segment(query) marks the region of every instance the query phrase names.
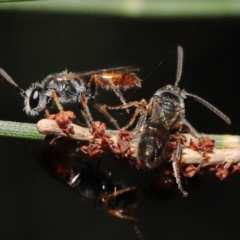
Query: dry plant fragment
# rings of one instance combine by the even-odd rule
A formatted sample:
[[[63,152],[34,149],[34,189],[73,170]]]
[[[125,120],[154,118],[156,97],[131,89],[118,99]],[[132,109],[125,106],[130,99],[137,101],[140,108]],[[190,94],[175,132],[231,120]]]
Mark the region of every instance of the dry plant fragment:
[[[41,119],[37,124],[37,128],[39,132],[40,133],[46,135],[53,135],[65,137],[69,137],[72,139],[74,139],[84,141],[92,141],[93,137],[94,136],[90,133],[88,128],[84,128],[75,124],[69,124],[74,130],[74,134],[71,135],[71,137],[69,136],[65,133],[63,131],[56,122],[55,120],[45,119]]]
[[[188,134],[182,134],[186,137],[187,141],[183,150],[181,162],[181,166],[184,167],[184,175],[189,176],[189,177],[195,174],[196,168],[201,163],[201,171],[204,171],[206,168],[216,172],[216,176],[221,179],[225,179],[230,172],[236,172],[240,171],[240,148],[239,139],[235,136],[225,135],[221,136],[217,135],[210,135],[210,138],[205,136],[199,138],[206,142],[205,144],[196,143],[192,144],[192,136]],[[80,141],[86,141],[90,143],[97,137],[92,135],[88,128],[84,128],[75,124],[70,124],[74,131],[73,135],[69,136],[62,131],[62,130],[54,120],[42,119],[37,124],[37,128],[39,132],[45,135],[52,134],[57,136],[68,137]],[[104,136],[108,136],[107,140],[110,144],[109,149],[117,154],[119,146],[118,139],[119,131],[107,130]],[[130,154],[132,159],[134,157],[135,159],[138,145],[135,141],[130,147],[130,151],[127,152],[128,157]],[[213,148],[212,143],[209,139],[214,138],[215,142],[215,148]],[[208,148],[205,153],[202,148],[204,146]],[[103,125],[99,125],[98,129],[102,130]],[[101,141],[101,135],[98,139],[98,141]],[[106,149],[106,141],[105,145],[104,149]],[[120,146],[121,149],[125,146]],[[104,133],[99,132],[100,135]],[[100,145],[103,143],[99,143]]]

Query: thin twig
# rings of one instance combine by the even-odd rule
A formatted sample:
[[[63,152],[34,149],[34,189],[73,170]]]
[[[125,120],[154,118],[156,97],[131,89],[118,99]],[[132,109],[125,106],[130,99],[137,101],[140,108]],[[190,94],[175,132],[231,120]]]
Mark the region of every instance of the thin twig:
[[[211,138],[215,140],[215,148],[213,152],[207,154],[208,158],[206,162],[206,156],[203,156],[202,152],[199,152],[186,147],[183,152],[182,163],[185,164],[198,164],[204,162],[205,165],[217,165],[223,163],[228,163],[229,165],[240,162],[240,137],[232,135],[207,135]],[[45,136],[43,135],[52,134],[62,136],[66,136],[59,127],[54,120],[42,119],[36,124],[14,122],[4,121],[0,121],[0,136],[1,136],[30,139],[39,140],[43,140]],[[70,137],[80,141],[91,141],[93,138],[88,129],[74,124],[70,124],[74,129],[75,134]],[[118,131],[114,130],[107,130],[106,134],[110,135],[111,139],[115,144],[117,141],[117,137]],[[132,144],[131,149],[133,153],[133,158],[137,151],[137,144]],[[187,141],[186,145],[188,145],[189,141],[192,137],[191,135],[185,134]]]
[[[182,159],[182,164],[196,164],[203,163],[204,166],[209,165],[218,165],[224,163],[228,163],[229,165],[240,162],[240,137],[232,135],[206,135],[215,140],[215,147],[212,153],[207,153],[207,157],[200,151],[193,150],[188,147],[184,148]],[[62,131],[54,120],[42,119],[37,124],[37,128],[40,133],[45,134],[55,134],[61,136],[66,136]],[[88,129],[74,124],[70,124],[74,129],[75,134],[70,137],[80,141],[91,141],[93,138]],[[106,134],[110,135],[113,144],[116,144],[118,131],[111,130],[107,130]],[[137,144],[132,144],[131,146],[132,156],[135,157],[137,150]],[[187,139],[186,146],[188,146],[191,138],[194,138],[188,134],[184,134]]]

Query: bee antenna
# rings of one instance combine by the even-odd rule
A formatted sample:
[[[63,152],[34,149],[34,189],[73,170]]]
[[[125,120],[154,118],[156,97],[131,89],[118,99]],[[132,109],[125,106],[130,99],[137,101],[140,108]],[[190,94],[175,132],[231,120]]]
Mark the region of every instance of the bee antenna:
[[[199,102],[208,108],[217,115],[224,120],[227,124],[231,124],[231,122],[230,118],[229,118],[222,112],[211,104],[202,98],[196,95],[190,93],[186,93],[187,96],[190,96],[194,98]]]
[[[0,69],[0,77],[1,75],[3,79],[6,83],[10,84],[10,85],[18,90],[22,96],[26,96],[26,94],[24,90],[20,88],[12,78],[1,68]]]
[[[177,49],[178,54],[177,67],[176,79],[175,86],[178,86],[178,84],[181,78],[182,73],[183,61],[183,50],[182,46],[178,46]]]

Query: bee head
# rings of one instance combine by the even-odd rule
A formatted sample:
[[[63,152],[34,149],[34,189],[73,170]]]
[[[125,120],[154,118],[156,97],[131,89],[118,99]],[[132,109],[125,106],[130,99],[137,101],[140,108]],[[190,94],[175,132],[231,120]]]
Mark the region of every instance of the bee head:
[[[224,120],[227,124],[231,124],[231,120],[223,113],[218,109],[208,102],[202,98],[196,95],[185,91],[178,88],[178,85],[180,81],[182,73],[183,59],[183,48],[180,46],[178,46],[177,49],[178,53],[177,70],[175,85],[172,87],[179,95],[182,99],[186,98],[186,96],[189,96],[195,98],[195,100],[196,100],[208,108],[217,115]],[[166,87],[168,87],[167,85]]]
[[[19,91],[22,97],[23,95],[24,99],[24,106],[25,104],[24,110],[28,115],[35,116],[39,114],[41,112],[46,108],[47,100],[44,93],[42,85],[38,83],[33,84],[30,88],[25,91],[19,87],[17,83],[1,68],[0,69],[0,76],[3,81]]]
[[[21,94],[24,98],[24,106],[25,104],[24,110],[27,114],[32,116],[36,116],[42,112],[46,107],[47,101],[45,96],[44,91],[42,87],[39,83],[36,83],[31,86],[24,92],[21,92]]]
[[[167,85],[167,86],[158,90],[154,95],[155,98],[159,98],[159,102],[164,110],[168,111],[169,112],[173,112],[173,113],[177,111],[178,112],[184,113],[185,109],[184,99],[186,98],[185,93],[185,91],[180,89],[177,87],[171,85]]]

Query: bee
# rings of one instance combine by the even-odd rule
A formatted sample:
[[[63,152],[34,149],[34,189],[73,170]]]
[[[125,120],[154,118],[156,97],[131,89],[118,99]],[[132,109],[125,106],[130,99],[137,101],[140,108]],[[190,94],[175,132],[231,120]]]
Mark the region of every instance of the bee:
[[[79,103],[83,110],[82,112],[89,126],[93,125],[93,120],[87,104],[92,101],[94,107],[102,113],[106,115],[115,127],[119,128],[118,124],[102,106],[94,100],[97,93],[97,88],[101,88],[113,91],[125,106],[126,102],[122,94],[121,90],[123,90],[134,87],[141,87],[141,80],[134,74],[141,69],[134,67],[126,66],[124,67],[111,68],[79,73],[67,72],[67,70],[62,72],[49,75],[41,82],[34,83],[25,91],[19,87],[17,83],[2,69],[0,67],[0,75],[3,79],[6,82],[19,91],[24,100],[24,110],[28,116],[37,116],[45,110],[48,116],[51,108],[57,107],[59,111],[63,113],[63,106]]]
[[[127,108],[133,106],[137,107],[135,113],[129,122],[126,128],[132,125],[138,115],[140,115],[130,141],[128,147],[132,144],[137,145],[136,163],[137,167],[141,168],[154,169],[169,161],[172,162],[172,166],[174,174],[178,187],[185,197],[187,196],[187,192],[185,192],[181,184],[180,177],[180,164],[182,151],[184,146],[183,143],[184,141],[179,132],[186,132],[191,133],[195,138],[197,132],[190,126],[185,118],[185,105],[184,101],[188,95],[192,97],[204,105],[221,118],[229,125],[232,121],[223,113],[207,101],[198,96],[179,88],[178,85],[180,81],[182,73],[183,57],[183,48],[178,45],[178,55],[176,81],[174,85],[168,85],[156,91],[156,92],[150,100],[149,103],[145,100],[132,102],[121,106],[109,107],[111,109]],[[122,153],[127,150],[126,146],[125,149],[122,149]],[[174,149],[169,146],[174,145]]]
[[[139,239],[143,239],[136,225],[137,218],[130,215],[130,211],[137,206],[141,196],[141,190],[138,186],[126,187],[122,184],[117,184],[112,181],[112,172],[108,171],[106,172],[100,169],[101,160],[99,159],[95,167],[88,161],[81,158],[77,153],[73,153],[75,150],[76,141],[64,138],[62,139],[58,139],[54,144],[50,144],[47,142],[40,154],[36,154],[39,164],[53,177],[59,182],[66,186],[80,196],[82,200],[94,207],[103,209],[113,216],[122,219],[128,220],[133,226],[136,233],[139,237]],[[51,140],[49,137],[47,140]]]

